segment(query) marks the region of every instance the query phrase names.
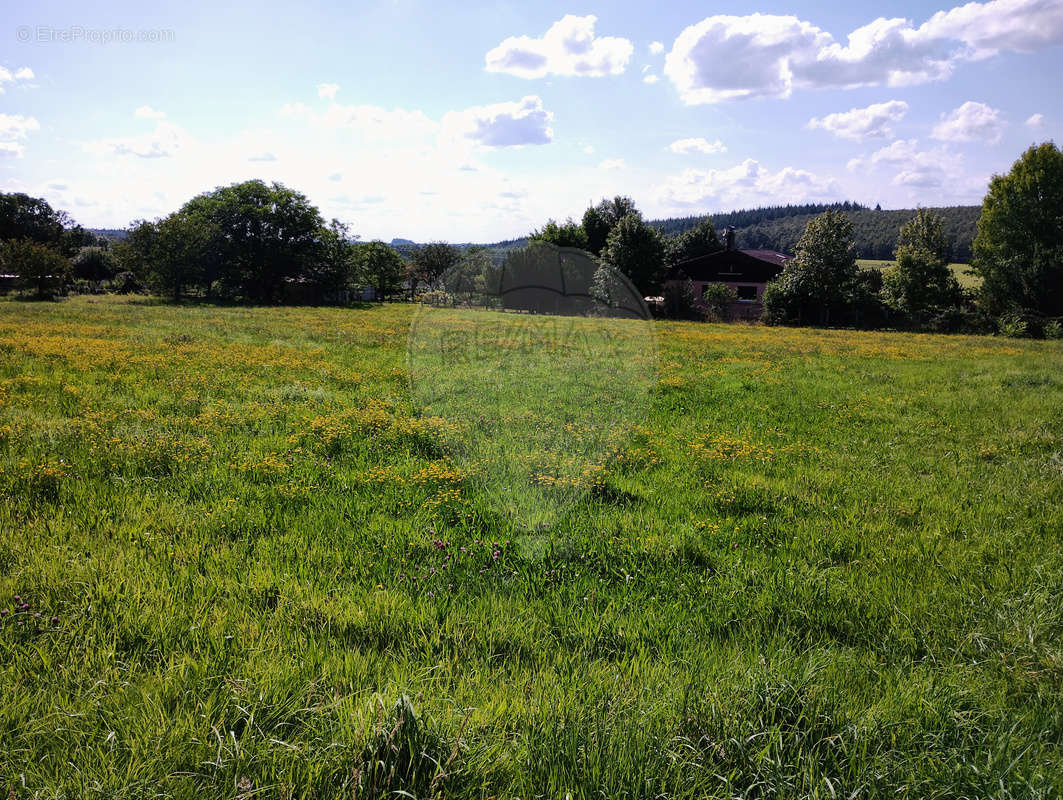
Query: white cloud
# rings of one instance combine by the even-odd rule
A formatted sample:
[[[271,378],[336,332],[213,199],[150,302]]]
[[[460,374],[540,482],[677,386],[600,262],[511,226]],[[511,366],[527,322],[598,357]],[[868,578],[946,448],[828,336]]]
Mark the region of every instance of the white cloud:
[[[727,151],[726,147],[718,138],[715,142],[711,142],[701,137],[676,140],[670,144],[669,148],[672,152],[682,154],[691,154],[695,153],[710,154],[723,153]]]
[[[138,118],[155,119],[161,119],[165,117],[165,113],[154,109],[148,105],[143,105],[136,109],[133,115]]]
[[[849,33],[844,44],[813,24],[793,16],[755,14],[744,16],[712,16],[684,29],[676,39],[666,59],[665,71],[688,105],[756,97],[788,97],[795,88],[849,87],[882,85],[901,86],[948,78],[957,63],[1006,51],[1028,51],[1063,41],[1063,4],[1056,0],[991,0],[985,3],[973,2],[936,14],[918,28],[906,18],[879,18]]]
[[[1036,113],[1029,116],[1025,122],[1028,127],[1035,129],[1039,129],[1044,127],[1045,121],[1044,115],[1040,113]]]
[[[589,155],[595,153],[595,148],[591,145],[588,145],[583,148],[583,153]]]
[[[544,36],[537,38],[525,36],[509,37],[486,54],[486,69],[490,72],[500,72],[523,78],[540,78],[547,75],[590,76],[594,77],[619,74],[624,71],[634,50],[632,43],[624,38],[595,36],[594,29],[597,17],[593,15],[581,16],[567,15],[551,26]]]
[[[426,141],[438,133],[438,123],[432,120],[419,110],[391,109],[367,105],[344,105],[333,102],[322,114],[301,102],[285,104],[280,110],[281,116],[304,120],[321,129],[350,131],[368,140],[394,142]]]
[[[471,142],[481,147],[507,147],[511,146],[545,144],[553,141],[553,130],[550,125],[554,114],[543,109],[541,99],[537,96],[527,96],[518,102],[504,102],[486,106],[472,107],[459,112],[448,112],[442,119],[444,134],[455,140]]]
[[[841,194],[834,179],[819,176],[808,171],[787,167],[777,172],[771,172],[752,158],[730,168],[717,170],[689,169],[667,180],[658,190],[658,202],[669,209],[718,209],[760,205],[766,202],[779,203],[791,203],[835,199]]]
[[[8,142],[0,141],[0,159],[11,158],[21,158],[24,151],[24,147],[21,143],[15,142]]]
[[[543,109],[541,98],[533,95],[516,102],[506,102],[447,112],[440,121],[435,121],[419,110],[389,109],[369,105],[351,106],[333,103],[322,113],[301,102],[285,104],[280,110],[281,116],[305,121],[320,129],[352,133],[370,142],[380,142],[395,146],[417,144],[423,147],[432,147],[444,142],[449,146],[467,149],[471,146],[482,147],[500,147],[549,143],[553,139],[552,113]]]
[[[648,74],[643,77],[643,82],[647,84],[654,84],[658,82],[659,78],[656,74]]]
[[[1063,5],[1056,0],[993,0],[985,3],[973,2],[934,14],[919,30],[928,37],[959,40],[972,49],[972,56],[978,58],[991,56],[1003,51],[1027,52],[1058,43],[1063,37]]]
[[[322,83],[317,85],[317,93],[319,98],[326,98],[333,101],[340,87],[335,83]]]
[[[20,85],[35,78],[33,71],[28,67],[24,66],[18,69],[13,73],[5,67],[0,66],[0,94],[4,93],[6,84]]]
[[[790,63],[796,53],[812,53],[830,41],[829,35],[810,24],[791,16],[763,15],[758,13],[748,16],[712,16],[682,30],[665,60],[664,72],[678,89],[684,101],[689,104],[709,103],[759,96],[789,96],[792,86],[792,71]]]
[[[171,158],[191,145],[193,140],[186,131],[173,123],[160,121],[152,132],[133,136],[108,138],[88,143],[85,147],[87,152],[99,154],[112,154],[122,156],[134,156],[147,159]]]
[[[28,117],[21,115],[9,115],[0,113],[0,141],[12,141],[26,138],[29,133],[41,129],[38,121],[33,117]]]
[[[663,43],[659,41],[653,41],[649,46],[649,52],[655,55],[663,53],[665,49],[665,47]]]
[[[955,46],[944,40],[925,36],[915,29],[908,20],[880,18],[848,34],[846,46],[833,42],[814,53],[799,54],[793,64],[796,85],[809,88],[872,86],[876,85],[905,86],[943,79],[951,75]]]
[[[954,191],[962,190],[971,180],[966,177],[962,157],[944,148],[935,148],[931,150],[921,150],[917,139],[897,140],[875,152],[867,159],[859,159],[860,163],[855,165],[856,169],[880,169],[892,175],[890,182],[894,185],[924,191],[930,189]],[[980,179],[973,183],[982,183]]]
[[[833,113],[821,118],[812,118],[806,126],[811,129],[819,128],[830,132],[839,137],[857,140],[868,138],[886,138],[892,136],[891,125],[904,117],[909,107],[906,102],[895,100],[868,106],[864,108],[854,108],[846,112]]]
[[[604,170],[615,170],[624,169],[626,165],[625,161],[621,158],[617,158],[615,159],[607,159],[602,161],[599,165],[599,169]]]
[[[973,141],[980,140],[997,144],[1001,140],[1006,123],[1001,116],[1001,112],[983,103],[969,101],[947,114],[943,114],[939,123],[935,125],[931,134],[933,138],[946,141]]]

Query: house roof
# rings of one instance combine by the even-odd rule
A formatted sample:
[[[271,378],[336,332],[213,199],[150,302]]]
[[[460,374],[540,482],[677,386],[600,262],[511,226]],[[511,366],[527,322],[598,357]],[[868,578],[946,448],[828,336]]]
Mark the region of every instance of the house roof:
[[[715,282],[737,282],[766,283],[778,276],[785,264],[791,257],[775,251],[762,249],[744,250],[731,249],[719,251],[682,262],[672,269],[667,276],[667,280],[688,280]]]

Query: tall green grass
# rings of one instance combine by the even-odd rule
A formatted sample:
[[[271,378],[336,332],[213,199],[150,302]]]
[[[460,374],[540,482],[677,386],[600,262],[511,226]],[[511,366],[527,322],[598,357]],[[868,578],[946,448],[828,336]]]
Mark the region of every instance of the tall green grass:
[[[84,298],[57,304],[0,303],[0,610],[0,788],[22,797],[882,797],[1054,797],[1063,789],[1063,606],[1063,421],[1063,345],[1052,342],[675,323],[656,326],[657,378],[621,440],[598,452],[593,480],[577,486],[542,519],[512,512],[550,498],[550,486],[517,469],[514,504],[500,502],[491,459],[462,459],[462,418],[427,413],[408,378],[409,306],[358,310],[223,308]],[[534,407],[535,383],[500,389],[498,418]],[[559,413],[592,420],[594,398],[566,392]],[[531,442],[515,427],[513,447]]]

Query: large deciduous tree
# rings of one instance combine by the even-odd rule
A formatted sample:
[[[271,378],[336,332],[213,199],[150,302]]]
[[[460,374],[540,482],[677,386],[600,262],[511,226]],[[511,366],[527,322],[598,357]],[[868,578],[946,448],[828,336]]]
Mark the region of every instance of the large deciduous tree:
[[[892,308],[908,314],[916,314],[958,306],[962,297],[960,287],[947,262],[949,250],[941,216],[924,208],[918,208],[915,216],[901,228],[896,256],[896,264],[883,274],[883,295],[886,303]]]
[[[552,219],[541,229],[536,231],[529,236],[529,240],[545,242],[560,247],[568,247],[588,250],[588,235],[581,224],[569,219],[562,223],[558,223]]]
[[[587,237],[587,249],[595,255],[599,255],[605,246],[612,224],[610,217],[597,207],[591,206],[584,212],[581,225]]]
[[[44,199],[32,197],[23,193],[0,193],[0,240],[26,240],[58,248],[69,220],[65,212],[55,211]]]
[[[257,302],[271,302],[279,298],[286,281],[301,277],[321,256],[321,232],[324,226],[320,213],[303,194],[278,183],[267,184],[259,179],[219,188],[191,199],[178,213],[193,219],[214,236],[208,257],[219,265],[217,280],[229,293]]]
[[[14,239],[3,242],[0,246],[0,263],[7,272],[18,276],[20,286],[24,289],[32,289],[36,298],[43,299],[48,297],[63,284],[69,272],[69,261],[54,247],[27,239]]]
[[[723,247],[715,229],[710,220],[706,218],[694,227],[673,236],[665,237],[665,258],[668,266],[673,267],[679,263],[718,251]]]
[[[788,262],[777,279],[769,285],[764,297],[765,315],[767,321],[828,324],[833,320],[839,321],[839,314],[853,308],[854,291],[857,287],[859,268],[856,262],[852,223],[843,211],[830,210],[810,220],[797,246],[795,258]]]
[[[205,255],[209,250],[216,235],[207,220],[185,212],[177,212],[153,224],[153,233],[145,232],[148,243],[149,255],[147,260],[150,265],[145,276],[149,286],[157,293],[170,295],[176,302],[190,285],[203,283]]]
[[[974,244],[974,272],[982,277],[981,298],[987,311],[996,314],[1011,310],[1030,311],[1049,316],[1063,316],[1063,152],[1050,141],[1026,150],[1008,174],[994,176],[984,199]]]
[[[324,295],[342,290],[348,287],[355,274],[354,256],[356,236],[352,235],[348,225],[337,219],[332,219],[330,223],[319,231],[316,257],[309,258],[302,275],[305,280],[319,288]]]
[[[372,241],[355,246],[355,258],[360,279],[375,289],[378,300],[382,300],[393,294],[401,288],[406,272],[406,264],[397,252],[382,241]]]
[[[654,294],[659,290],[664,271],[664,246],[658,231],[649,225],[636,213],[629,213],[618,221],[609,234],[606,245],[601,254],[601,260],[627,277],[642,295]]]
[[[411,291],[416,291],[418,285],[425,285],[429,287],[436,287],[440,280],[458,265],[462,258],[462,254],[459,249],[445,242],[439,241],[426,244],[418,248],[412,253],[409,268]]]

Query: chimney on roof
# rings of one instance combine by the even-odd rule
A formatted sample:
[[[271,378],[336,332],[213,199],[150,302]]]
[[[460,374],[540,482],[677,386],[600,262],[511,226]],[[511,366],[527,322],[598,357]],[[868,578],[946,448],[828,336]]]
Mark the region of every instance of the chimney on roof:
[[[727,250],[734,250],[735,230],[734,226],[728,226],[725,232],[725,244]]]

